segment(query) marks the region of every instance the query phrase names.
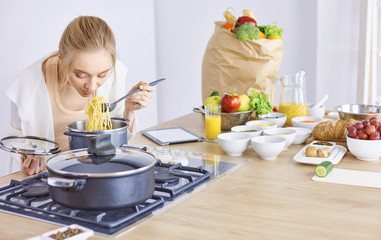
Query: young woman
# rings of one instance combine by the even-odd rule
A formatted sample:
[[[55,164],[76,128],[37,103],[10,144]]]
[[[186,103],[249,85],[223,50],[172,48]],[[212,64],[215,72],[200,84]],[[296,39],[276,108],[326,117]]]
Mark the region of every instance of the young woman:
[[[105,21],[97,17],[87,16],[82,16],[75,19],[66,27],[59,44],[59,51],[42,59],[23,71],[5,92],[12,102],[11,109],[11,135],[36,136],[53,139],[58,142],[62,150],[68,150],[69,146],[68,137],[63,134],[69,124],[75,121],[86,119],[85,108],[90,98],[95,95],[104,96],[107,102],[113,102],[126,94],[125,86],[126,68],[116,57],[115,41],[112,31]],[[139,88],[143,90],[125,99],[124,104],[119,103],[116,108],[110,113],[111,117],[122,117],[131,120],[128,129],[128,138],[132,138],[137,130],[135,111],[148,106],[153,88],[144,82],[138,82],[130,91]],[[30,175],[37,173],[45,169],[45,160],[41,157],[28,156],[25,158],[21,157],[21,171]]]

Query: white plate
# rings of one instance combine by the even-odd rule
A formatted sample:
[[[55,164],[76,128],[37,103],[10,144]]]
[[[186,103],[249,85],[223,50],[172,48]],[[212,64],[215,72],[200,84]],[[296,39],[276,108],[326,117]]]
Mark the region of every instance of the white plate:
[[[33,240],[37,239],[46,240],[53,240],[53,238],[49,237],[52,234],[54,234],[58,232],[58,231],[63,232],[67,230],[68,228],[69,227],[73,229],[75,228],[77,229],[81,229],[83,232],[79,234],[77,234],[71,237],[67,238],[64,239],[67,240],[84,240],[94,235],[94,234],[93,230],[86,228],[76,224],[71,224],[73,225],[62,227],[42,234],[42,235],[32,238],[27,239],[29,240]]]
[[[339,163],[340,161],[347,151],[347,150],[344,146],[338,145],[334,145],[336,146],[332,147],[331,153],[327,158],[313,157],[306,157],[305,153],[305,149],[311,145],[307,145],[301,149],[294,157],[294,161],[302,163],[309,164],[317,165],[324,161],[331,161],[334,165]]]

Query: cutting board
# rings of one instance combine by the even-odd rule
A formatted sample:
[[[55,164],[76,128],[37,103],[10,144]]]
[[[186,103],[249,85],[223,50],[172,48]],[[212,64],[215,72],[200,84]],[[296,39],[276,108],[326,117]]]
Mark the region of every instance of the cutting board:
[[[344,169],[333,169],[326,177],[322,178],[315,176],[311,180],[322,182],[334,183],[341,184],[359,186],[368,187],[381,188],[381,172],[376,172],[364,171]]]

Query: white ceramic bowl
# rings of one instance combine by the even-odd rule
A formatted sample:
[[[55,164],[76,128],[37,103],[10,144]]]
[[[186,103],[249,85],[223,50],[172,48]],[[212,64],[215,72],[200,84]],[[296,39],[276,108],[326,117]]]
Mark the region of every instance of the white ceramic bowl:
[[[263,160],[272,160],[276,159],[278,155],[282,152],[285,146],[286,140],[286,139],[279,136],[272,136],[269,135],[265,136],[260,136],[254,137],[251,139],[251,143],[253,148]]]
[[[287,115],[282,113],[275,112],[271,112],[273,113],[264,114],[257,117],[262,120],[266,120],[274,122],[277,124],[277,127],[282,127],[285,123],[287,119]]]
[[[231,130],[233,132],[237,132],[246,133],[250,135],[250,137],[253,137],[258,136],[262,134],[263,130],[261,127],[253,126],[240,125],[238,126],[232,127]]]
[[[312,131],[317,124],[321,122],[321,118],[312,117],[308,116],[304,116],[306,117],[298,117],[292,118],[292,123],[293,127],[301,127],[310,129]]]
[[[316,117],[322,119],[324,118],[325,114],[325,108],[324,106],[320,106],[320,107],[313,108],[309,107],[307,109],[307,115],[311,117]]]
[[[249,134],[245,133],[231,132],[227,132],[229,133],[223,133],[218,135],[218,142],[221,148],[230,156],[241,156],[243,152],[247,149],[248,144],[251,138]]]
[[[374,161],[378,160],[381,155],[381,140],[364,140],[351,138],[347,136],[347,145],[349,150],[357,159],[365,161]]]
[[[296,135],[294,140],[293,143],[294,144],[303,144],[310,136],[312,132],[311,130],[307,128],[295,127],[287,127],[296,131]]]
[[[260,127],[264,130],[270,128],[276,128],[277,126],[278,125],[274,122],[267,120],[251,120],[253,121],[249,121],[244,125],[249,126],[255,126]]]
[[[286,139],[286,144],[285,142],[284,150],[287,150],[289,146],[293,143],[294,140],[296,135],[296,131],[294,129],[286,128],[268,128],[270,129],[265,129],[263,132],[264,135],[274,135],[282,137]]]

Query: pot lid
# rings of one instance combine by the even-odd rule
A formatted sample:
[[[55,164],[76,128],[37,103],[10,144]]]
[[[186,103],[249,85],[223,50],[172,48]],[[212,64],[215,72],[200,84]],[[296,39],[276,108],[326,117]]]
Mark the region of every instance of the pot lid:
[[[67,176],[105,177],[129,175],[144,171],[152,167],[156,164],[156,158],[152,155],[140,149],[133,148],[126,145],[123,145],[115,150],[114,154],[103,156],[99,156],[89,153],[87,149],[81,149],[68,151],[58,154],[47,160],[47,166],[48,170]]]
[[[26,155],[51,155],[60,152],[59,146],[57,142],[44,138],[33,136],[11,136],[0,139],[0,148],[6,151]]]

